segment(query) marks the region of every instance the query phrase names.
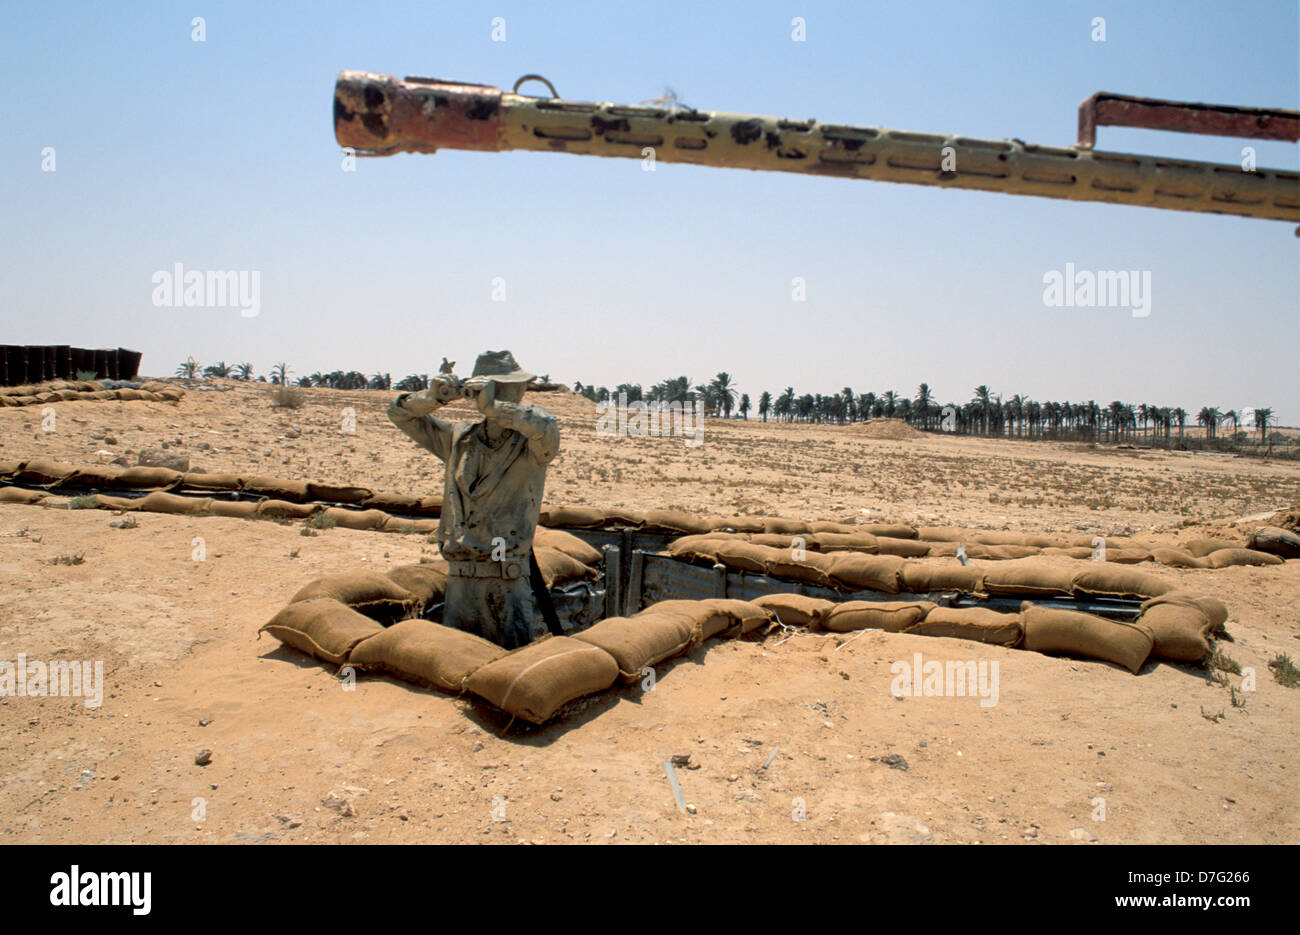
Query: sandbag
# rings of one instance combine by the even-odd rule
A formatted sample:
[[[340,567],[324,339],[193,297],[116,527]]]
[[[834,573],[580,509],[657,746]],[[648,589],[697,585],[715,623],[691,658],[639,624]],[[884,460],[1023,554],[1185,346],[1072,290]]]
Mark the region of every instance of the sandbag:
[[[1252,532],[1248,538],[1247,544],[1250,549],[1274,554],[1284,558],[1295,558],[1300,557],[1300,536],[1291,531],[1280,527],[1271,526],[1257,529]]]
[[[1023,537],[1023,545],[1030,546],[1041,550],[1048,548],[1069,548],[1069,540],[1062,537],[1040,534],[1025,534]]]
[[[238,491],[242,489],[242,480],[240,476],[233,474],[211,474],[191,472],[185,472],[181,480],[181,488],[186,490],[203,491]]]
[[[763,524],[763,532],[770,534],[786,534],[790,535],[810,533],[809,524],[803,520],[781,517],[766,517]]]
[[[0,479],[10,480],[22,470],[26,462],[19,460],[6,460],[0,462]]]
[[[1091,559],[1093,552],[1092,547],[1082,546],[1071,546],[1067,547],[1055,547],[1045,548],[1041,550],[1040,554],[1045,557],[1051,556],[1058,557],[1067,557],[1077,559]]]
[[[939,557],[956,557],[961,544],[956,542],[932,540],[924,542],[929,548],[928,557],[932,558]]]
[[[854,528],[859,531],[865,532],[875,536],[897,539],[919,539],[918,530],[914,527],[902,524],[863,524]]]
[[[465,683],[468,690],[508,713],[536,724],[544,723],[563,705],[577,698],[609,688],[619,676],[619,666],[612,656],[593,644],[571,637],[557,636],[542,639],[482,666],[472,673]]]
[[[561,527],[586,528],[602,526],[605,518],[604,512],[596,508],[575,506],[543,506],[540,511],[539,522],[542,526]]]
[[[928,612],[923,620],[902,630],[905,634],[955,638],[1010,647],[1017,646],[1022,636],[1021,614],[1000,613],[986,608],[953,608],[937,607]]]
[[[645,516],[642,511],[621,507],[609,507],[604,510],[604,525],[608,527],[627,528],[639,528],[643,524]]]
[[[874,555],[851,552],[837,552],[830,555],[830,575],[835,583],[850,589],[867,589],[896,595],[900,591],[899,577],[905,561],[898,556]]]
[[[1186,662],[1200,662],[1212,653],[1211,637],[1214,629],[1213,623],[1194,600],[1185,596],[1164,595],[1143,604],[1138,622],[1151,630],[1154,639],[1152,655],[1158,658]]]
[[[808,524],[808,531],[815,534],[821,532],[826,532],[838,535],[850,535],[860,531],[860,527],[852,525],[848,523],[832,523],[820,519]]]
[[[1205,560],[1194,556],[1186,550],[1177,548],[1159,547],[1152,551],[1152,560],[1159,564],[1172,567],[1191,568],[1202,568],[1209,567]]]
[[[266,632],[285,644],[330,663],[341,664],[346,660],[351,650],[365,639],[383,631],[379,623],[334,599],[323,596],[291,603],[259,629],[259,633]]]
[[[1220,568],[1232,566],[1251,566],[1280,565],[1284,563],[1283,559],[1273,554],[1242,548],[1226,548],[1213,551],[1205,558],[1210,568]]]
[[[670,542],[666,550],[671,556],[688,561],[713,563],[717,562],[716,547],[721,538],[715,534],[706,534],[681,537]]]
[[[1039,550],[1031,546],[1006,544],[1008,545],[974,543],[966,546],[968,557],[972,559],[993,560],[1011,560],[1038,555]]]
[[[448,574],[448,563],[442,559],[436,561],[396,567],[387,572],[387,577],[397,585],[413,594],[419,601],[422,609],[444,601]]]
[[[349,652],[346,664],[365,671],[386,671],[400,679],[419,685],[454,692],[460,691],[466,678],[480,667],[504,656],[507,651],[494,643],[475,635],[419,618],[402,621],[363,640]]]
[[[1089,561],[1073,576],[1072,589],[1077,594],[1089,594],[1120,597],[1149,598],[1159,596],[1172,589],[1172,585],[1166,580],[1136,567],[1102,562]]]
[[[1105,561],[1122,564],[1138,564],[1153,560],[1153,552],[1140,548],[1107,548],[1105,552]]]
[[[717,561],[730,568],[761,574],[768,572],[768,560],[778,560],[785,554],[778,550],[735,539],[718,540],[712,548]]]
[[[835,605],[832,601],[794,593],[764,595],[751,602],[773,613],[779,622],[789,626],[802,626],[815,628],[820,627]]]
[[[415,519],[404,517],[388,516],[381,530],[387,532],[405,534],[422,534],[435,533],[439,527],[439,519]]]
[[[209,498],[186,497],[155,490],[137,501],[137,510],[144,512],[151,512],[178,515],[202,515],[208,513],[213,501]]]
[[[908,558],[918,558],[927,556],[931,553],[930,545],[915,539],[905,539],[881,536],[876,538],[878,554],[898,556]]]
[[[731,628],[735,622],[731,614],[709,600],[670,599],[654,603],[635,614],[636,618],[649,613],[665,613],[674,614],[689,622],[694,640],[698,644]]]
[[[1197,558],[1205,558],[1213,552],[1221,549],[1238,548],[1242,547],[1243,542],[1216,538],[1197,538],[1183,543],[1182,548]]]
[[[22,469],[17,472],[13,479],[15,483],[30,485],[39,485],[43,486],[56,484],[75,474],[76,470],[75,466],[42,458],[29,460]]]
[[[337,507],[328,507],[323,512],[326,517],[333,520],[334,524],[342,528],[355,530],[378,531],[382,530],[389,518],[387,514],[382,511],[370,509],[362,510],[354,510]],[[311,505],[314,511],[317,505]]]
[[[212,515],[218,516],[240,518],[248,518],[256,514],[259,504],[253,501],[226,501],[213,499],[208,509]]]
[[[878,538],[871,534],[863,532],[855,533],[816,532],[809,538],[819,551],[827,552],[842,551],[851,551],[869,554],[876,554],[881,551]],[[889,540],[893,542],[901,542],[909,540]]]
[[[373,491],[368,488],[348,485],[339,485],[314,482],[310,480],[307,484],[307,490],[309,499],[331,502],[353,504],[360,504],[372,496]]]
[[[1035,606],[1027,602],[1022,607],[1021,619],[1024,631],[1023,649],[1045,653],[1062,653],[1107,661],[1127,669],[1135,675],[1149,656],[1154,645],[1154,636],[1150,628],[1142,624],[1116,621],[1080,612]]]
[[[939,564],[915,561],[905,561],[900,574],[900,580],[903,590],[914,593],[924,593],[942,591],[960,591],[968,593],[975,593],[984,591],[985,572],[979,565]]]
[[[632,617],[614,617],[603,620],[586,630],[576,634],[573,638],[600,648],[616,661],[620,678],[629,684],[642,678],[644,669],[686,651],[696,640],[696,623],[686,614],[669,611],[659,611],[649,608]],[[712,610],[702,609],[703,617],[726,616]],[[695,603],[674,601],[665,603]]]
[[[126,468],[116,478],[115,482],[118,486],[137,489],[155,489],[166,490],[176,487],[181,481],[184,475],[180,472],[162,467],[135,466]]]
[[[710,531],[710,526],[704,517],[693,515],[682,511],[661,509],[652,509],[644,513],[643,527],[648,530],[661,530],[691,534],[702,534]]]
[[[537,545],[534,550],[545,585],[549,589],[557,585],[562,585],[570,582],[595,578],[597,574],[596,570],[557,549]]]
[[[420,498],[415,509],[411,511],[423,516],[440,517],[441,513],[442,501],[441,495],[434,494],[424,496]]]
[[[744,535],[737,534],[732,538],[736,541],[748,541],[756,545],[785,550],[798,546],[808,550],[816,550],[816,536],[810,533],[789,534],[771,533],[764,533],[760,532]]]
[[[93,495],[96,504],[96,508],[127,512],[138,511],[141,500],[137,499],[99,494]]]
[[[391,514],[418,513],[421,500],[418,496],[393,492],[373,492],[362,502],[366,508],[382,510]]]
[[[302,587],[290,600],[291,604],[323,597],[332,598],[369,617],[385,623],[403,619],[417,614],[420,609],[418,597],[377,571],[354,571],[319,578]]]
[[[598,566],[603,560],[603,553],[573,534],[561,529],[549,529],[544,527],[536,529],[533,541],[535,546],[553,548],[566,554],[585,565]]]
[[[727,526],[738,533],[761,533],[765,531],[765,518],[757,516],[741,515],[727,518]]]
[[[28,505],[37,503],[50,495],[45,491],[30,490],[16,487],[1,487],[0,492],[0,503],[24,504]]]
[[[306,519],[322,509],[321,505],[314,503],[296,503],[284,500],[268,499],[256,504],[255,515],[263,517],[289,519]]]
[[[990,546],[1012,546],[1025,547],[1026,543],[1024,534],[1007,531],[973,530],[965,541]]]
[[[925,619],[926,615],[938,605],[930,602],[893,602],[850,601],[834,604],[821,625],[823,629],[835,632],[847,632],[866,629],[879,629],[887,632],[896,633]]]
[[[984,581],[986,590],[991,594],[1024,595],[1028,596],[1045,595],[1070,595],[1077,567],[1064,567],[1038,557],[1032,557],[991,563],[986,567]]]
[[[737,636],[744,635],[771,623],[772,615],[768,609],[753,602],[738,599],[720,598],[712,598],[702,602],[720,611],[730,619],[731,625],[715,634],[721,636]]]
[[[300,503],[310,499],[307,481],[301,480],[294,480],[279,478],[267,475],[256,476],[244,478],[243,489],[247,492],[270,498]]]
[[[769,549],[770,556],[766,561],[767,573],[771,575],[823,586],[830,587],[834,585],[831,575],[833,559],[832,555],[805,550],[801,559],[795,559],[793,549]],[[867,556],[860,553],[835,553],[841,555],[875,559],[877,556]]]

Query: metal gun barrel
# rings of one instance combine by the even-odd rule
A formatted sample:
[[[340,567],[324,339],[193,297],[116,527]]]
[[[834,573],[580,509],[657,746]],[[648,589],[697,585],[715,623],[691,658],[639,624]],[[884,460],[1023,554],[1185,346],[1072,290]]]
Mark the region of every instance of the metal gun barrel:
[[[711,111],[531,97],[484,85],[344,70],[337,79],[334,102],[335,135],[340,145],[365,155],[389,155],[401,152],[430,153],[442,148],[487,151],[527,150],[656,160],[666,162],[958,188],[1081,201],[1099,202],[1300,222],[1300,173],[1273,169],[1093,150],[1088,146],[1050,147],[1010,140],[997,140]]]

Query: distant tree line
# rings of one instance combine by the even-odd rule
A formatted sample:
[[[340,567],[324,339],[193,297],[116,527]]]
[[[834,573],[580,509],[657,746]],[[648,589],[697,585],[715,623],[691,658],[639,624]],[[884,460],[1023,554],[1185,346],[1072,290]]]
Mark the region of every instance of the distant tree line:
[[[882,418],[900,419],[920,430],[1028,439],[1085,440],[1120,442],[1171,440],[1174,428],[1184,440],[1189,413],[1181,407],[1126,403],[1116,400],[1103,407],[1093,400],[1085,402],[1039,402],[1017,394],[1005,399],[985,385],[975,387],[969,402],[940,404],[933,396],[928,383],[920,383],[916,395],[910,398],[893,390],[856,394],[849,386],[834,394],[799,394],[790,386],[778,394],[763,390],[754,409],[760,420],[844,424]],[[675,402],[693,404],[702,400],[706,414],[730,418],[734,412],[746,420],[752,408],[748,394],[738,394],[730,374],[721,371],[712,381],[693,385],[687,376],[671,377],[644,390],[641,384],[623,383],[612,389],[575,383],[574,391],[598,403],[610,400]],[[1230,440],[1241,440],[1242,414],[1206,406],[1197,413],[1196,422],[1205,428],[1208,441],[1217,441],[1221,427],[1231,422]],[[1250,420],[1264,442],[1268,426],[1275,423],[1272,408],[1254,408]]]

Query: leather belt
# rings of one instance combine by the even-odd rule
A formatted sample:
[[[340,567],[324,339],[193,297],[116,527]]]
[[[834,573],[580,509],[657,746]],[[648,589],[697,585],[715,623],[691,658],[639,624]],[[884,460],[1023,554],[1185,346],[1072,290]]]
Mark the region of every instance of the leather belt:
[[[473,560],[469,561],[457,560],[448,560],[449,575],[458,577],[513,580],[521,578],[524,573],[523,562],[516,561]]]

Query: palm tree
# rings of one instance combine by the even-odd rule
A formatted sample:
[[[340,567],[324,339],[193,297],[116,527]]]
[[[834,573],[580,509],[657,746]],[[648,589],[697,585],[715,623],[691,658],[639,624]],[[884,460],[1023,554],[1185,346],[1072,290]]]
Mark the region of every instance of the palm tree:
[[[303,388],[308,388],[313,386],[311,378],[307,376],[302,376],[296,381],[296,385]]]
[[[1217,433],[1216,431],[1220,416],[1219,412],[1217,408],[1209,407],[1202,407],[1197,416],[1197,422],[1205,428],[1207,440],[1213,440]]]
[[[841,391],[845,415],[850,422],[855,421],[855,396],[852,389],[846,386]]]
[[[885,393],[883,397],[884,403],[884,412],[886,418],[893,418],[897,407],[898,394],[891,389]]]
[[[1173,410],[1173,415],[1174,419],[1177,423],[1180,430],[1180,439],[1183,439],[1186,421],[1188,413],[1180,407]]]
[[[764,391],[760,396],[757,410],[763,422],[766,422],[769,413],[772,407],[772,398],[770,392]]]
[[[235,379],[247,382],[252,380],[253,366],[249,362],[245,362],[238,365],[235,369]]]
[[[794,388],[790,385],[778,399],[776,403],[776,414],[780,416],[784,415],[788,420],[792,420],[795,414],[796,402],[795,392]]]
[[[989,417],[991,405],[991,392],[987,385],[979,385],[974,390],[974,396],[972,401],[978,405],[982,414],[983,422],[983,431],[987,435],[989,431]]]
[[[204,376],[211,378],[228,378],[232,368],[222,360],[217,363],[204,368]]]
[[[748,394],[742,394],[738,408],[744,419],[748,420],[748,413],[751,407],[750,398]]]
[[[725,372],[719,372],[715,377],[710,386],[714,394],[715,401],[722,408],[725,418],[729,418],[736,399],[736,391],[730,375]]]
[[[923,429],[928,429],[930,420],[930,412],[933,400],[928,384],[923,382],[919,385],[917,395],[915,401],[917,409],[919,413]]]
[[[199,368],[199,363],[191,356],[178,366],[175,375],[187,380],[192,380],[196,378]]]
[[[377,390],[390,390],[392,385],[391,374],[387,373],[375,373],[370,379],[367,386],[368,389]]]
[[[1274,416],[1271,408],[1256,408],[1254,411],[1254,424],[1260,431],[1260,439],[1262,444],[1265,439],[1265,432],[1268,425]]]
[[[1235,410],[1229,410],[1220,417],[1221,422],[1231,420],[1233,426],[1231,435],[1228,437],[1234,438],[1237,432],[1239,416]]]
[[[277,385],[286,386],[289,372],[288,364],[282,362],[275,365],[272,369],[272,383]]]

